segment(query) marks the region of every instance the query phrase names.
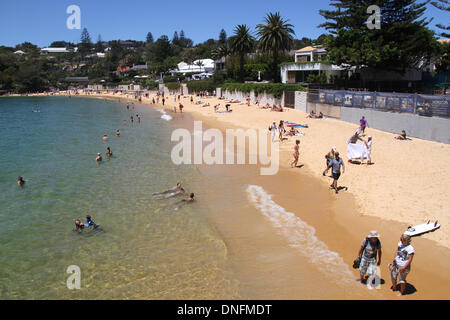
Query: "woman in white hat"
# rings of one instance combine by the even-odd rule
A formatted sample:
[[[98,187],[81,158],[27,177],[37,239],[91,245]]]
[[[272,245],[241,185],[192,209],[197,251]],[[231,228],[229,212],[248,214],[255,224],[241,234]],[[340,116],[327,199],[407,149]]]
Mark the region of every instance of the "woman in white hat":
[[[274,122],[269,126],[269,130],[271,133],[272,138],[272,142],[274,141],[276,134],[277,127],[276,125],[276,121],[272,121]]]
[[[366,143],[366,141],[364,142],[367,150],[366,156],[367,158],[367,165],[372,165],[371,158],[372,140],[372,136],[368,136],[368,140]],[[362,164],[362,160],[361,158],[361,162]]]
[[[102,160],[101,154],[99,153],[97,153],[96,161],[99,162],[103,161]]]
[[[369,234],[363,241],[357,256],[356,260],[360,262],[359,268],[360,274],[360,280],[362,284],[365,279],[365,274],[368,273],[368,278],[372,279],[375,277],[377,270],[377,266],[380,266],[382,253],[381,248],[382,248],[381,243],[379,239],[380,235],[374,230],[369,232]],[[370,282],[368,285],[369,289],[372,289]],[[378,255],[378,260],[376,259]]]

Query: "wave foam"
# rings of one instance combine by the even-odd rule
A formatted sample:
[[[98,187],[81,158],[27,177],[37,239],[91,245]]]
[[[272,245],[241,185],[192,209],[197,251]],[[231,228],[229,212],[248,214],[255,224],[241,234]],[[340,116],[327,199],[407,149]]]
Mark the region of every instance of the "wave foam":
[[[328,249],[327,245],[315,236],[315,229],[303,221],[293,213],[287,211],[282,207],[274,202],[271,197],[262,187],[254,185],[249,185],[247,189],[252,202],[261,212],[279,231],[288,241],[290,246],[299,250],[302,255],[303,255],[321,271],[331,276],[337,281],[353,281],[354,276],[339,254]]]
[[[161,118],[167,121],[169,121],[173,119],[172,117],[165,112],[166,111],[162,109],[158,110],[161,112],[159,113],[163,113],[162,114]]]

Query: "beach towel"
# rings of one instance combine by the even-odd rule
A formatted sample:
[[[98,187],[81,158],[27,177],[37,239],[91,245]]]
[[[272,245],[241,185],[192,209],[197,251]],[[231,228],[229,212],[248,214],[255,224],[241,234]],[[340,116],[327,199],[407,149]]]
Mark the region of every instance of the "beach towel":
[[[308,128],[308,124],[301,124],[289,122],[284,122],[284,123],[287,127],[302,128]]]
[[[361,157],[366,158],[367,158],[367,153],[368,151],[365,145],[366,144],[358,143],[349,143],[347,149],[347,155],[348,159],[361,159]]]

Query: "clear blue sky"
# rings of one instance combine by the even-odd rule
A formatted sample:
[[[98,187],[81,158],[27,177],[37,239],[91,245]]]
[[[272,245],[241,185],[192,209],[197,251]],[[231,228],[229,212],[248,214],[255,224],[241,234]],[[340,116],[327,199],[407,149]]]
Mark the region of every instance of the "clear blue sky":
[[[103,0],[2,0],[0,7],[0,45],[11,46],[27,41],[42,47],[47,46],[53,41],[62,40],[78,43],[82,30],[68,30],[65,23],[69,15],[65,12],[68,6],[74,4],[81,8],[81,28],[87,27],[93,41],[96,42],[100,33],[104,41],[119,39],[145,40],[147,32],[152,32],[154,39],[166,34],[171,39],[175,31],[184,30],[186,37],[191,38],[196,44],[211,38],[217,39],[222,27],[230,37],[236,24],[247,24],[254,30],[255,26],[262,22],[266,13],[278,11],[293,24],[297,38],[306,37],[315,38],[326,31],[316,27],[324,21],[317,10],[329,8],[329,0],[273,0],[269,1],[253,0],[227,0],[223,1],[211,0],[164,0],[160,1],[150,0],[107,1]],[[430,7],[426,12],[426,17],[435,17],[431,26],[433,30],[435,23],[448,23],[449,14]]]

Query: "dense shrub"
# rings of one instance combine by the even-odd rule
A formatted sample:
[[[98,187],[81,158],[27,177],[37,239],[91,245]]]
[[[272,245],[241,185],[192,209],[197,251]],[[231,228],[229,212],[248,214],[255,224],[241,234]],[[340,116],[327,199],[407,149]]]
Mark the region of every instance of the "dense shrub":
[[[180,83],[174,82],[167,82],[169,83],[165,83],[165,84],[170,91],[175,91],[180,89],[181,85]]]
[[[278,99],[282,97],[284,91],[306,91],[306,89],[300,85],[294,84],[266,83],[268,84],[248,83],[226,83],[219,86],[224,90],[227,90],[231,92],[236,91],[247,93],[249,93],[252,91],[257,95],[265,93],[273,95],[274,97]]]

